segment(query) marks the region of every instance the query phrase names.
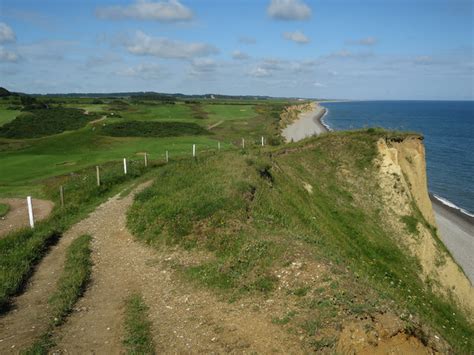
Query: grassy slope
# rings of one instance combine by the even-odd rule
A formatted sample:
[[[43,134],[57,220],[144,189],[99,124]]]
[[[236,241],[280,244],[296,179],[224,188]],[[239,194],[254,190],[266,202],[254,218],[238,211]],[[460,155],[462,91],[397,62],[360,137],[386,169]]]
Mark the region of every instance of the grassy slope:
[[[1,105],[3,106],[0,106],[0,126],[1,126],[11,121],[17,117],[21,112],[22,111],[14,110],[8,110],[5,105]]]
[[[255,150],[244,154],[233,152],[213,156],[202,161],[174,164],[161,171],[157,183],[139,195],[129,214],[129,224],[136,236],[157,247],[177,244],[188,249],[201,248],[214,252],[215,260],[190,267],[182,267],[183,275],[202,284],[229,293],[231,299],[250,292],[271,293],[277,283],[272,270],[291,261],[288,255],[302,242],[304,252],[323,263],[332,264],[339,283],[326,295],[328,299],[343,299],[332,312],[326,313],[305,309],[319,319],[327,317],[326,321],[337,322],[340,312],[369,314],[385,306],[401,314],[407,311],[416,315],[443,335],[457,351],[473,350],[474,330],[457,308],[434,295],[419,279],[420,265],[397,245],[389,226],[380,220],[381,196],[374,174],[373,159],[376,155],[375,141],[386,133],[338,133],[272,151],[272,158]],[[314,190],[311,195],[304,187],[304,183],[310,184]],[[307,319],[305,325],[311,324],[315,319]],[[303,294],[308,290],[294,292]],[[390,305],[392,299],[397,306]]]

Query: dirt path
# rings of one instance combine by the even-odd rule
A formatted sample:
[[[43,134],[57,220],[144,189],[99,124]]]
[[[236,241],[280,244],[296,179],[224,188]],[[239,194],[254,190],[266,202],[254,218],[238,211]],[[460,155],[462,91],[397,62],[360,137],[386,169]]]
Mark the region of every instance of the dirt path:
[[[210,130],[222,124],[223,122],[224,124],[224,120],[220,120],[222,121],[218,121],[218,122],[211,125],[209,125],[207,129]]]
[[[10,205],[10,210],[5,217],[0,218],[0,237],[7,234],[12,231],[20,228],[29,226],[29,221],[28,216],[26,199],[12,198],[0,198],[0,203],[4,203]],[[33,205],[33,211],[36,222],[45,218],[51,213],[54,206],[52,201],[37,199],[33,199],[32,203]]]
[[[38,265],[24,292],[13,300],[13,309],[8,313],[0,316],[0,353],[18,353],[20,349],[27,347],[32,344],[36,337],[46,330],[48,309],[48,299],[54,290],[63,268],[66,249],[75,238],[90,231],[91,221],[95,220],[93,214],[75,225],[61,237],[57,244],[51,248],[49,252]]]
[[[219,301],[215,295],[203,290],[197,290],[192,286],[184,284],[175,275],[171,265],[183,253],[164,255],[136,241],[126,228],[126,210],[133,200],[132,194],[122,199],[115,197],[100,207],[88,219],[89,233],[93,235],[93,259],[94,265],[91,285],[64,326],[59,330],[56,336],[57,347],[53,350],[57,353],[78,354],[88,353],[113,354],[122,353],[124,300],[134,291],[141,291],[149,307],[155,341],[159,352],[173,353],[230,352],[263,352],[302,353],[301,348],[295,338],[264,317],[256,317],[255,312],[240,304],[230,304],[224,301]]]

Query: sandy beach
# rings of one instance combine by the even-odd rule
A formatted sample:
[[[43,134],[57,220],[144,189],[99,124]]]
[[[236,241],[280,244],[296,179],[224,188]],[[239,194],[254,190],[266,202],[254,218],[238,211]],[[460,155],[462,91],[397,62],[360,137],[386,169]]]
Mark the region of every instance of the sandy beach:
[[[323,107],[317,104],[314,110],[302,113],[299,115],[299,119],[292,123],[282,130],[282,134],[285,138],[286,142],[288,143],[292,141],[298,141],[303,139],[314,135],[318,135],[322,133],[327,132],[327,129],[322,125],[321,120],[327,110]]]
[[[462,267],[472,284],[474,284],[474,218],[464,214],[460,211],[445,205],[430,195],[440,237],[458,264]],[[282,133],[287,142],[298,141],[307,137],[327,132],[329,131],[322,122],[322,119],[328,110],[317,103],[315,110],[300,114],[300,118],[284,129]]]

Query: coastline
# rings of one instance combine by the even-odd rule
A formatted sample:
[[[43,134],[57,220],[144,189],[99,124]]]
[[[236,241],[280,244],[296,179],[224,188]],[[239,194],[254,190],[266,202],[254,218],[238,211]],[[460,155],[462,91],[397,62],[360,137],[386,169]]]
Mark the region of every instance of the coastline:
[[[438,234],[443,243],[452,255],[458,265],[462,268],[472,285],[474,285],[474,259],[472,255],[474,251],[474,218],[465,212],[460,208],[448,200],[430,193],[428,194],[432,203],[432,208],[438,229]],[[331,127],[323,120],[325,115],[320,118],[319,123],[325,127],[327,131],[332,131]]]
[[[287,126],[282,130],[281,134],[285,139],[287,143],[294,141],[298,141],[308,137],[321,134],[327,132],[327,129],[321,122],[322,117],[327,113],[327,109],[316,102],[315,109],[311,111],[304,112],[299,114],[298,119]]]

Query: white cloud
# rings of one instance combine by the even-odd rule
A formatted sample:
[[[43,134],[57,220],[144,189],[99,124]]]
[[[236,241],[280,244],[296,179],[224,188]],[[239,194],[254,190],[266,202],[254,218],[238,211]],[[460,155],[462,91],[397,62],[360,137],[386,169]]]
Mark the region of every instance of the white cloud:
[[[16,40],[16,36],[14,32],[6,23],[0,22],[0,43],[14,42]]]
[[[315,82],[314,84],[313,82],[313,86],[316,87],[321,88],[327,86],[319,82]]]
[[[378,43],[378,39],[374,37],[365,37],[367,38],[363,38],[355,40],[349,40],[345,42],[348,44],[355,45],[368,46],[372,46]]]
[[[232,54],[232,58],[235,60],[245,60],[249,59],[249,55],[246,53],[242,52],[238,50],[234,50]]]
[[[130,53],[138,55],[149,55],[162,58],[189,59],[196,57],[203,57],[218,53],[218,50],[213,46],[208,44],[196,42],[194,43],[189,43],[172,40],[165,38],[157,38],[149,36],[141,31],[137,31],[134,39],[126,41],[125,46]]]
[[[311,8],[302,1],[300,0],[271,0],[271,1],[267,9],[267,12],[270,17],[281,20],[306,20],[310,18],[312,13]]]
[[[293,32],[285,32],[283,33],[283,37],[288,40],[290,40],[300,44],[306,44],[310,42],[310,40],[305,34],[300,31],[297,31]]]
[[[341,50],[337,51],[330,54],[325,57],[326,58],[335,59],[339,58],[340,59],[365,59],[374,55],[370,52],[357,52],[355,53],[351,51],[344,49]]]
[[[144,64],[140,64],[136,66],[126,68],[117,72],[118,76],[119,75],[130,77],[135,77],[143,79],[156,78],[162,77],[164,74],[161,68],[158,64],[148,63]]]
[[[163,22],[190,21],[193,17],[193,12],[187,7],[183,5],[177,0],[165,0],[156,2],[147,0],[137,0],[134,4],[127,6],[109,6],[96,9],[96,16],[103,19],[125,19],[129,18],[139,20],[153,20]]]
[[[0,62],[17,62],[20,58],[18,54],[12,51],[10,51],[0,46]]]
[[[266,69],[262,67],[259,66],[253,69],[249,72],[250,76],[261,78],[263,77],[267,77],[271,76],[271,73]]]

